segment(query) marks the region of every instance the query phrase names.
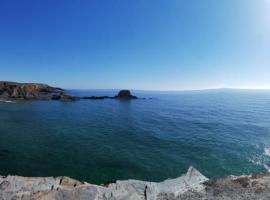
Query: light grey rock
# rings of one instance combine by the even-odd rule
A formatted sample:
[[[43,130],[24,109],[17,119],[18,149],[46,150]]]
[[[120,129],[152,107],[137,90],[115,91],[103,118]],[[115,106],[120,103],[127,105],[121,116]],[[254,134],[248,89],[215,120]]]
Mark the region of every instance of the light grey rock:
[[[133,180],[118,181],[107,186],[100,186],[87,183],[82,183],[76,180],[66,177],[59,177],[55,178],[51,177],[43,178],[31,178],[15,176],[0,177],[0,200],[237,200],[244,200],[248,199],[252,200],[259,199],[259,200],[270,199],[270,175],[268,174],[257,176],[242,176],[238,177],[230,176],[226,178],[214,180],[209,180],[193,167],[190,167],[186,174],[175,179],[169,179],[159,183]]]
[[[86,200],[135,200],[155,200],[160,193],[169,193],[177,196],[191,189],[200,191],[204,188],[201,184],[208,179],[201,174],[195,169],[191,167],[188,171],[188,174],[175,179],[169,179],[159,183],[150,182],[134,180],[118,181],[115,183],[110,184],[106,187],[85,183],[83,184],[76,180],[66,177],[61,177],[55,178],[51,177],[45,178],[31,178],[15,176],[0,177],[0,194],[1,198],[6,200],[17,199],[42,199],[50,200],[54,199],[59,200],[71,200],[75,199]]]

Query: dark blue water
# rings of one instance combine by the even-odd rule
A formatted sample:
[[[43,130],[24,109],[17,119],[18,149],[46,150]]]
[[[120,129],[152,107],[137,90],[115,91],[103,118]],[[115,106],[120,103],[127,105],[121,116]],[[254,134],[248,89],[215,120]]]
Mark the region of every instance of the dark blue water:
[[[84,100],[73,102],[47,101],[22,101],[10,103],[0,102],[0,175],[14,174],[26,176],[57,176],[64,175],[93,183],[101,183],[108,182],[118,179],[138,179],[156,181],[178,176],[185,172],[191,164],[207,176],[212,177],[219,177],[231,174],[235,175],[265,172],[270,167],[270,92],[228,91],[189,92],[176,94],[137,93],[138,96],[153,97],[153,99],[128,101],[108,100]],[[114,95],[116,91],[71,91],[81,95]]]

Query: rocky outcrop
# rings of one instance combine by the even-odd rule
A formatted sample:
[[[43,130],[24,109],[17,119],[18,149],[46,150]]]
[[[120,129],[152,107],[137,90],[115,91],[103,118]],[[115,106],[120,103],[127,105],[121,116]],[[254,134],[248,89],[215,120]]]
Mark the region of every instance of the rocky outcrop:
[[[113,99],[113,97],[105,96],[92,96],[88,97],[82,97],[82,99],[87,99],[94,100],[98,100],[109,99]]]
[[[98,100],[109,99],[113,99],[126,100],[137,99],[137,97],[130,94],[132,93],[128,90],[122,90],[120,91],[119,91],[118,95],[117,95],[113,97],[107,96],[96,96],[82,97],[82,99]]]
[[[57,100],[70,101],[82,99],[98,100],[107,99],[115,99],[126,100],[137,99],[137,97],[132,95],[130,91],[128,90],[121,90],[117,95],[113,97],[107,96],[97,96],[83,97],[79,97],[73,96],[66,94],[65,90],[56,87],[52,87],[46,84],[32,83],[21,83],[4,81],[0,81],[0,101],[3,100],[7,101],[8,100]]]
[[[44,84],[30,83],[19,83],[13,82],[1,81],[0,84],[0,99],[11,100],[11,99],[16,100],[20,99],[29,100],[75,100],[76,98],[72,96],[66,94],[64,90],[60,88],[52,87],[48,85]]]
[[[119,99],[128,100],[133,99],[137,99],[137,97],[130,94],[132,93],[128,90],[120,90],[118,94],[115,98]]]
[[[185,175],[175,179],[170,179],[159,183],[134,180],[120,181],[104,186],[93,185],[88,183],[82,183],[76,180],[65,177],[61,177],[55,178],[51,177],[45,178],[30,178],[15,176],[0,177],[0,199],[9,200],[13,199],[24,200],[28,199],[35,200],[55,200],[53,199],[62,200],[112,200],[154,200],[162,198],[166,195],[172,195],[176,197],[189,191],[203,192],[206,188],[202,183],[208,180],[208,179],[195,169],[191,167]]]
[[[7,200],[15,199],[20,200],[93,200],[223,200],[270,199],[270,175],[268,174],[256,176],[239,176],[241,177],[230,176],[226,178],[213,180],[209,180],[193,167],[190,167],[186,174],[175,179],[169,179],[159,183],[134,180],[118,181],[105,186],[102,186],[85,183],[66,177],[61,177],[55,178],[51,177],[43,178],[31,178],[15,176],[0,177],[0,200]]]

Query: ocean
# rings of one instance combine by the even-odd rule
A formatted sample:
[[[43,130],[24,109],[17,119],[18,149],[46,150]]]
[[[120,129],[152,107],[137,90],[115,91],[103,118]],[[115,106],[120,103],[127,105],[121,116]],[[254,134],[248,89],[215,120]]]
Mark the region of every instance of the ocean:
[[[129,101],[122,101],[113,99],[97,100],[83,100],[71,102],[51,101],[28,101],[0,102],[0,175],[41,176],[67,176],[87,182],[101,184],[126,179],[136,179],[152,181],[161,181],[165,179],[177,177],[186,172],[189,166],[193,166],[210,178],[224,177],[231,174],[236,175],[267,172],[270,167],[270,91],[226,90],[209,90],[205,91],[175,92],[153,92],[133,91],[135,95],[147,98]],[[70,93],[82,96],[97,95],[115,95],[117,91],[113,90],[70,90]]]

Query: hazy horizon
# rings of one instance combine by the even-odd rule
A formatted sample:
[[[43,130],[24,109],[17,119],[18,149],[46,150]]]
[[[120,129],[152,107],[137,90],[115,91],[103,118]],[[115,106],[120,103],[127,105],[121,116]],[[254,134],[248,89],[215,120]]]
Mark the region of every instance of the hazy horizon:
[[[176,92],[195,91],[220,90],[256,90],[261,91],[266,90],[270,90],[270,86],[269,88],[236,88],[230,87],[232,88],[220,87],[207,88],[189,89],[175,89],[171,90],[169,89],[165,90],[155,89],[144,89],[128,88],[124,87],[114,88],[90,88],[92,87],[86,88],[78,88],[66,87],[62,87],[63,89],[68,90],[124,90],[124,89],[136,91],[142,91],[161,92]],[[0,82],[12,82],[23,83],[42,84],[47,84],[53,87],[58,87],[60,86],[49,84],[49,83],[37,81],[38,82],[26,81],[19,82],[15,80],[0,80]]]
[[[205,91],[228,91],[233,90],[250,91],[270,91],[270,88],[262,89],[258,89],[240,88],[210,88],[194,89],[184,90],[186,89],[178,90],[146,90],[142,89],[124,88],[107,88],[100,89],[90,88],[86,89],[74,88],[65,88],[63,89],[70,90],[85,90],[85,91],[89,90],[92,91],[90,90],[96,91],[94,90],[101,91],[107,91],[105,90],[111,91],[109,90],[114,91],[125,90],[125,89],[133,91],[150,92],[173,92],[171,93],[178,92],[188,92]]]
[[[270,0],[223,0],[219,1],[207,0],[203,1],[193,0],[175,0],[165,1],[161,0],[101,1],[63,1],[43,0],[39,1],[31,0],[25,1],[0,1],[0,70],[0,80],[8,80],[20,82],[40,82],[63,88],[94,89],[121,88],[144,90],[174,91],[185,90],[195,90],[223,88],[270,89]]]

